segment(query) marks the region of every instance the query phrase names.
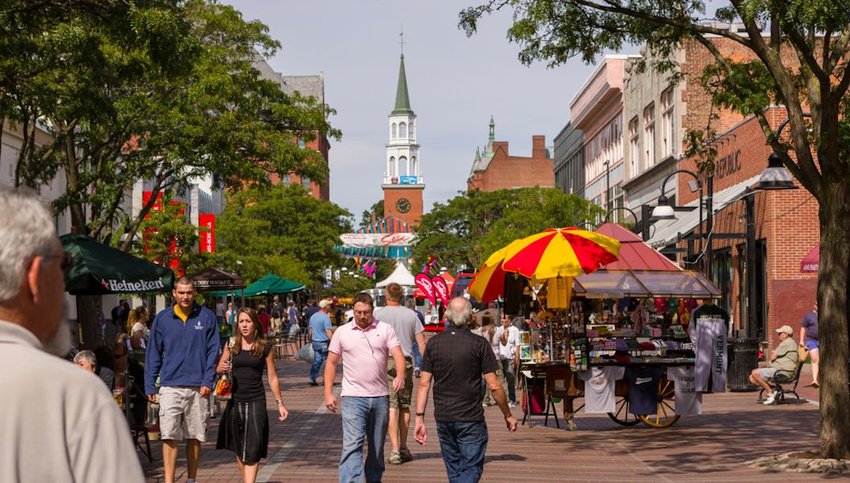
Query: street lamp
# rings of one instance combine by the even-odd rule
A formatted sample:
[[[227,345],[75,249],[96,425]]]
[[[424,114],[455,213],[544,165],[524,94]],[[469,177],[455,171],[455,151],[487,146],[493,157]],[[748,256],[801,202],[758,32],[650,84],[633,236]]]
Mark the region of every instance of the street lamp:
[[[704,199],[704,187],[701,179],[695,172],[685,169],[677,169],[668,175],[662,182],[661,193],[658,200],[658,205],[652,210],[652,218],[656,220],[667,219],[675,219],[675,208],[668,197],[666,197],[666,183],[675,175],[679,173],[687,174],[693,177],[699,190],[699,230],[698,238],[700,241],[700,251],[702,251],[703,243],[703,199],[706,207],[706,230],[710,234],[713,228],[713,210],[712,206],[713,194],[713,175],[706,176],[706,181],[707,195]],[[710,262],[703,264],[705,275],[711,280],[711,267]],[[705,255],[709,261],[711,257],[711,244],[709,239]]]
[[[791,173],[784,164],[783,160],[780,154],[775,151],[768,156],[768,166],[762,173],[759,180],[753,188],[759,190],[771,190],[796,189]],[[778,140],[784,128],[791,120],[786,118],[777,128],[774,134],[774,139]],[[810,113],[803,113],[803,117],[810,117]]]

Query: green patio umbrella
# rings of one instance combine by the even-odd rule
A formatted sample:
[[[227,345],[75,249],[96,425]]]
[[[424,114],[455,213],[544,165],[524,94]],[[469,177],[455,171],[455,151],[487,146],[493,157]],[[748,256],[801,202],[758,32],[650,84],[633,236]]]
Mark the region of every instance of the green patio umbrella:
[[[134,293],[165,292],[172,288],[174,281],[174,274],[170,268],[161,266],[98,242],[92,238],[82,235],[65,235],[60,238],[64,250],[74,255],[74,264],[65,274],[66,291],[74,295],[96,295],[118,293]]]
[[[270,273],[246,287],[244,291],[244,296],[249,297],[263,295],[284,294],[299,291],[305,288],[303,284],[280,277]]]

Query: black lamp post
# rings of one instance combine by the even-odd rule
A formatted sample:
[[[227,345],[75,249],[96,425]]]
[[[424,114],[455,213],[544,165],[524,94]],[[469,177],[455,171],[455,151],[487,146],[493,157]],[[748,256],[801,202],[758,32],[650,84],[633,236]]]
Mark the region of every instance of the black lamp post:
[[[706,219],[706,231],[710,234],[713,228],[713,175],[706,176],[705,186],[708,195],[704,196],[704,187],[701,178],[695,173],[686,169],[678,169],[671,173],[662,181],[661,194],[658,200],[658,205],[652,210],[652,218],[656,220],[667,219],[675,219],[675,208],[666,195],[666,183],[674,176],[679,173],[687,174],[693,177],[697,184],[699,191],[699,229],[700,251],[702,250],[704,237],[702,228],[703,220],[703,202],[707,210]],[[703,271],[710,280],[711,278],[711,245],[710,240],[706,248],[705,257],[708,261],[704,260]]]
[[[640,222],[635,212],[631,209],[627,207],[621,206],[612,208],[605,214],[604,222],[609,222],[611,215],[615,212],[621,210],[626,211],[631,214],[636,224],[642,223],[641,230],[641,239],[645,242],[648,238],[648,224],[646,223],[648,220],[648,216],[646,216],[646,211],[645,207],[652,209],[647,205],[642,205],[642,211],[644,214],[644,218]]]

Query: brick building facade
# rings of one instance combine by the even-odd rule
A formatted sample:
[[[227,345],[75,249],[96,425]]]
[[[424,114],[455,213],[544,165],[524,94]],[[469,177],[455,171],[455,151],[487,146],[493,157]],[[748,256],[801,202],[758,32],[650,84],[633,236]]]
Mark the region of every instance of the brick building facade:
[[[758,335],[760,340],[771,340],[775,338],[775,329],[786,324],[796,329],[804,314],[811,310],[817,294],[817,273],[801,273],[801,261],[819,241],[818,203],[807,190],[801,188],[794,190],[768,191],[755,193],[756,283],[758,298],[756,302],[757,326],[763,329]],[[742,183],[750,185],[767,166],[767,160],[772,151],[756,119],[750,117],[718,136],[714,146],[717,150],[716,165],[714,177],[714,192],[719,194],[740,188]],[[716,239],[712,241],[713,277],[726,296],[723,303],[733,316],[736,328],[742,328],[746,322],[746,247],[744,239]],[[722,204],[715,202],[713,234],[744,233],[746,220],[744,200],[734,198]],[[700,193],[692,193],[686,186],[687,180],[683,176],[679,181],[680,204],[696,204]],[[774,129],[787,117],[784,108],[770,108],[766,114]],[[686,158],[678,163],[681,169],[697,170],[696,159]]]
[[[484,153],[477,151],[475,159],[467,182],[469,190],[492,191],[528,187],[554,187],[554,163],[545,145],[545,135],[532,135],[532,150],[531,157],[527,157],[511,155],[509,149],[509,141],[495,141],[494,129],[495,125],[491,116],[488,145]]]

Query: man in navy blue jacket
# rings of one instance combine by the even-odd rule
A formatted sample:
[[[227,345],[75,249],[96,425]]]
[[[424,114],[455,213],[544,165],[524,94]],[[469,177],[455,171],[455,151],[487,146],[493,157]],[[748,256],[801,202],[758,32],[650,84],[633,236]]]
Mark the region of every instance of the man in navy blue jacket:
[[[149,400],[160,404],[160,432],[163,443],[163,462],[166,483],[173,483],[177,457],[177,442],[185,440],[187,444],[188,483],[194,483],[200,457],[201,443],[205,441],[206,420],[208,413],[208,397],[213,388],[216,362],[220,346],[216,318],[211,310],[194,303],[195,292],[192,279],[180,277],[172,291],[176,304],[161,311],[154,319],[146,352],[145,379],[145,391]],[[155,383],[158,376],[160,385],[158,393]]]

